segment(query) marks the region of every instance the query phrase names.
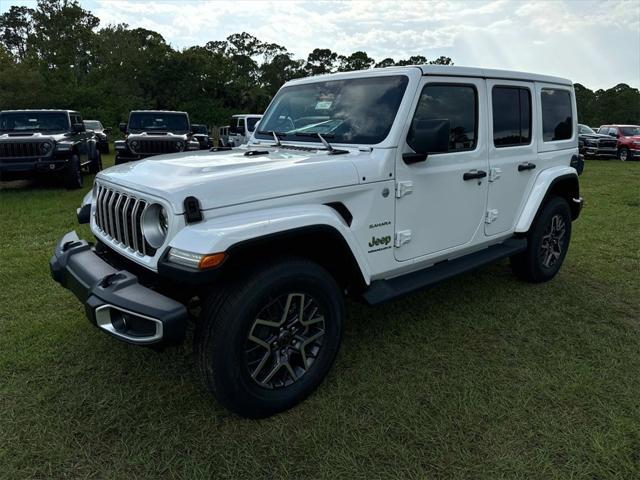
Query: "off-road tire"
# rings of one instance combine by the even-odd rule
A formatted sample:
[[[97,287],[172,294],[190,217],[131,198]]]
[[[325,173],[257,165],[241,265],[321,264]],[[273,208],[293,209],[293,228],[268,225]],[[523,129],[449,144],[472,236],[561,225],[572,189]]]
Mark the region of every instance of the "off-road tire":
[[[66,167],[64,171],[64,181],[66,189],[77,189],[82,188],[83,184],[83,177],[79,157],[74,153],[70,158]]]
[[[318,265],[305,259],[286,258],[256,269],[237,280],[229,283],[224,290],[213,293],[204,300],[201,317],[194,338],[194,350],[198,369],[204,383],[224,407],[244,417],[253,418],[263,418],[291,408],[302,401],[314,391],[330,370],[339,349],[343,331],[344,307],[344,297],[335,281],[328,272]],[[324,332],[321,338],[323,343],[313,358],[312,363],[296,380],[289,376],[292,384],[266,388],[253,378],[247,355],[248,337],[254,334],[259,314],[265,311],[265,305],[273,305],[282,297],[303,294],[315,301],[322,313]],[[270,348],[264,354],[278,355],[278,359],[290,357],[280,357],[278,346],[275,351]],[[284,307],[282,319],[296,310]],[[293,319],[306,315],[303,307],[300,313],[293,315]],[[294,361],[293,355],[288,363],[290,368]],[[291,306],[298,305],[292,300]],[[290,337],[292,345],[296,341]],[[289,374],[285,368],[284,376]]]
[[[528,245],[526,250],[510,259],[513,272],[520,278],[528,282],[539,283],[551,280],[558,272],[568,251],[571,233],[571,212],[566,200],[561,197],[554,196],[548,199],[537,216],[527,236]],[[560,219],[562,223],[563,233],[560,242],[553,236],[554,226],[559,224]],[[551,248],[553,252],[553,264],[545,264],[550,256],[544,254]]]
[[[96,158],[94,158],[89,167],[89,173],[94,174],[96,174],[102,170],[102,161],[101,152],[98,150],[96,150]]]

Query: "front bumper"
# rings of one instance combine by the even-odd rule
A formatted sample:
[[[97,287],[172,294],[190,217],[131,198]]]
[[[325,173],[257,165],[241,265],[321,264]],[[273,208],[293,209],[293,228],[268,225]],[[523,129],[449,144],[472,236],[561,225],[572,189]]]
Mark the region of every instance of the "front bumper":
[[[67,158],[59,158],[50,157],[46,158],[22,159],[19,160],[13,159],[0,159],[0,172],[8,174],[26,174],[50,172],[56,172],[65,168],[68,162]]]
[[[50,260],[50,266],[52,278],[66,288],[73,292],[84,305],[87,317],[94,325],[122,341],[139,345],[171,345],[180,343],[184,337],[189,316],[185,305],[140,284],[137,277],[128,271],[114,268],[97,255],[91,244],[79,238],[75,231],[70,231],[59,241]]]

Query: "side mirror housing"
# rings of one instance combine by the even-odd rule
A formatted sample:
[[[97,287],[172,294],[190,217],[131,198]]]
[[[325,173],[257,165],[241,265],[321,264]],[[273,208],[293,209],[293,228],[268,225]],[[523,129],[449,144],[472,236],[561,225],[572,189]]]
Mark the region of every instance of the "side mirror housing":
[[[126,134],[127,130],[127,124],[124,122],[120,122],[119,124],[119,128],[121,132]]]
[[[82,123],[76,123],[74,124],[73,125],[73,131],[76,133],[81,133],[86,131],[86,128],[84,124]]]
[[[434,119],[422,120],[414,119],[407,136],[407,143],[416,153],[403,154],[403,160],[408,164],[426,160],[428,154],[435,153],[444,153],[449,151],[450,131],[450,120],[446,119]]]

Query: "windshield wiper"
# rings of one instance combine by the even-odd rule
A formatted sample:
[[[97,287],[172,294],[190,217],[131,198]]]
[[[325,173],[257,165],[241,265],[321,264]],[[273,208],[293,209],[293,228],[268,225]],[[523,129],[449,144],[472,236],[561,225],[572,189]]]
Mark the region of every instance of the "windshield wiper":
[[[263,130],[259,130],[255,133],[266,135],[270,135],[274,137],[275,142],[274,146],[281,146],[280,137],[285,137],[288,135],[287,134],[283,132],[279,132],[271,130],[269,131]]]

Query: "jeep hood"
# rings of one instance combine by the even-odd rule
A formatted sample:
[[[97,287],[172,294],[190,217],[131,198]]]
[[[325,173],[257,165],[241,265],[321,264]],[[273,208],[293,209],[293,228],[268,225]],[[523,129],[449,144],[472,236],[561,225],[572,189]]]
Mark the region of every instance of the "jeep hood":
[[[182,213],[184,199],[189,196],[196,196],[205,210],[320,190],[358,184],[358,173],[350,158],[352,154],[330,155],[325,152],[299,152],[273,149],[261,150],[270,153],[245,156],[246,148],[224,152],[211,152],[205,151],[162,155],[119,165],[100,172],[97,177],[97,181],[102,181],[162,198],[171,203],[175,213]]]

